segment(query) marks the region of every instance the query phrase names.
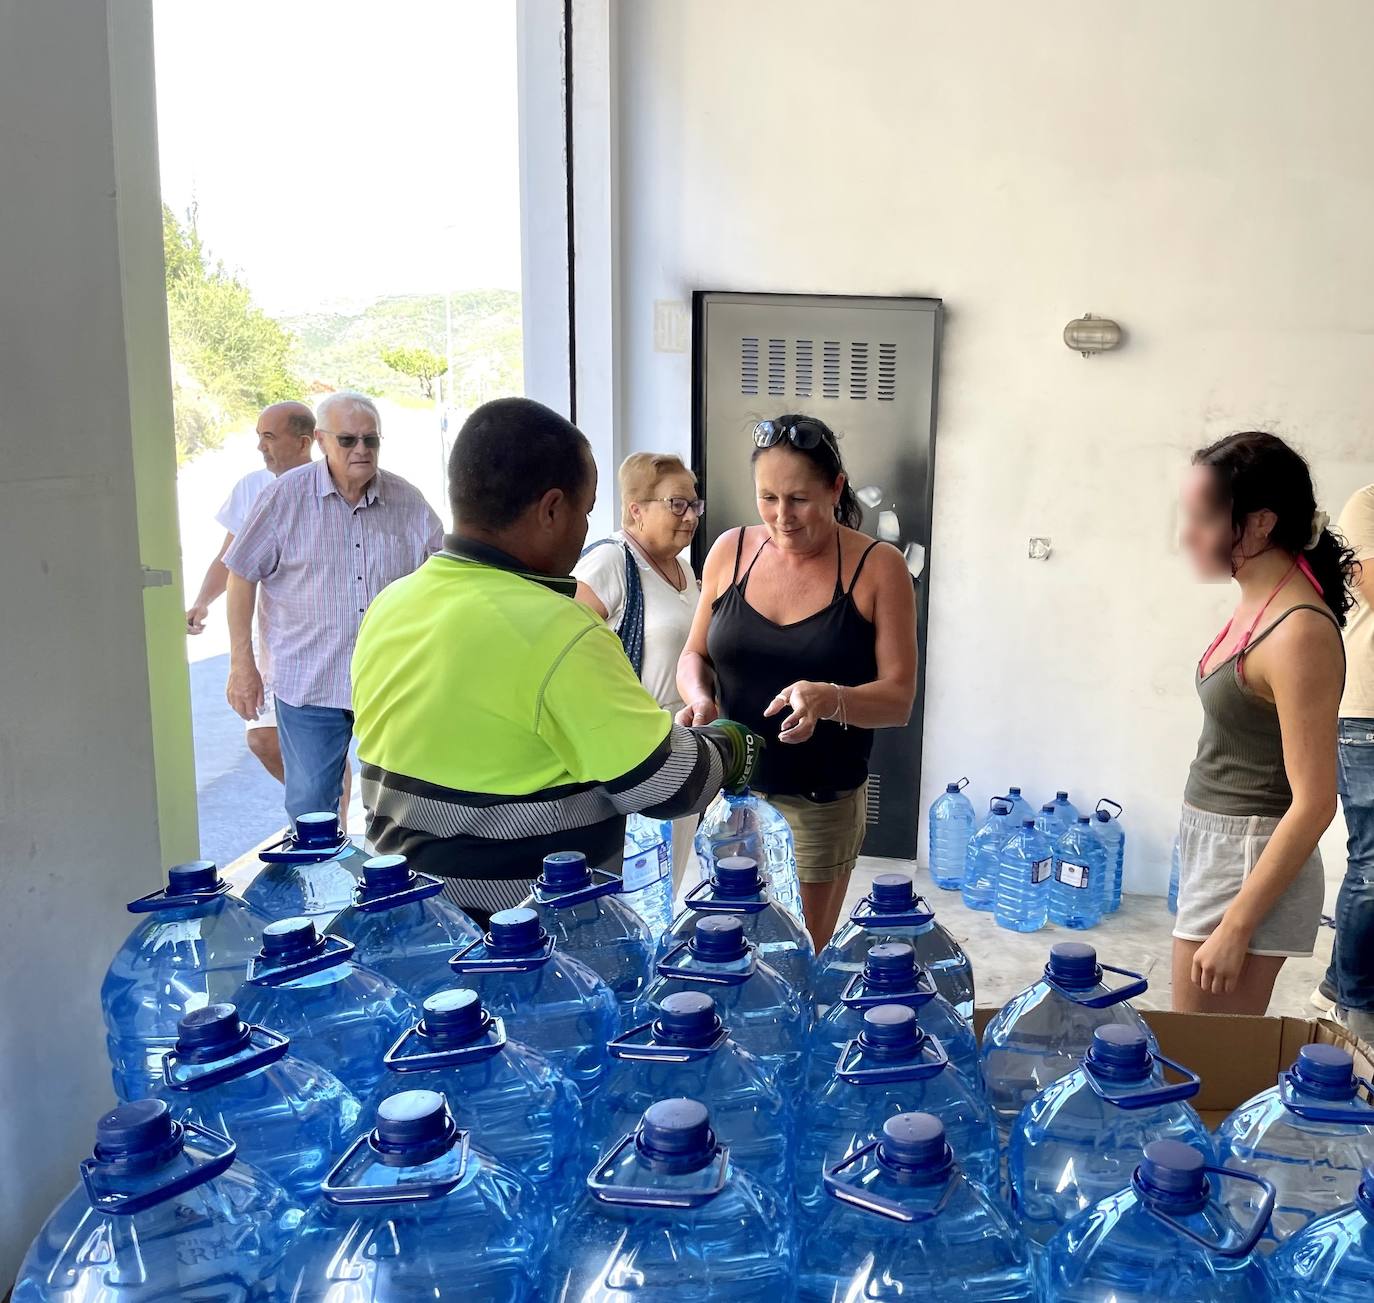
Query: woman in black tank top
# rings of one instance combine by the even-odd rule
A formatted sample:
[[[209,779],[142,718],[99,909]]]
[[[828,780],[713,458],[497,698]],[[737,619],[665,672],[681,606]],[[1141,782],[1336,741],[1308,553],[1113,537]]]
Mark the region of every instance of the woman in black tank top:
[[[703,570],[703,597],[679,669],[679,689],[687,705],[680,722],[699,725],[724,714],[769,739],[755,786],[781,809],[793,828],[807,924],[818,949],[831,937],[865,830],[864,796],[873,728],[901,726],[908,720],[914,698],[916,665],[915,603],[911,580],[901,553],[858,532],[861,511],[846,478],[834,434],[819,420],[789,414],[755,428],[754,476],[762,525],[727,532],[716,541]]]

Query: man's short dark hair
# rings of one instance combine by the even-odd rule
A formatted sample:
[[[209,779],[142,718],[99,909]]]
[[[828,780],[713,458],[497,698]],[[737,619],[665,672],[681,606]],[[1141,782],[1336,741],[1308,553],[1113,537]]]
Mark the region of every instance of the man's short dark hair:
[[[473,412],[463,424],[452,449],[448,465],[449,495],[456,525],[496,531],[507,528],[551,490],[560,489],[572,498],[586,488],[592,463],[590,444],[580,430],[552,409],[527,398],[504,398],[485,403]]]

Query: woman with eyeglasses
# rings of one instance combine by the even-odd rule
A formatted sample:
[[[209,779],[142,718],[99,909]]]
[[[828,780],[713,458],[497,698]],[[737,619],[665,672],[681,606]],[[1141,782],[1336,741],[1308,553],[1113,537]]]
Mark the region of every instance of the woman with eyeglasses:
[[[794,832],[806,923],[818,951],[831,937],[865,833],[868,766],[874,728],[902,726],[910,717],[916,681],[916,616],[912,581],[900,551],[860,533],[861,509],[847,478],[835,434],[819,419],[787,414],[754,427],[752,463],[761,524],[730,531],[719,537],[705,563],[702,601],[677,670],[684,725],[701,725],[725,714],[769,739],[755,787],[783,812]]]
[[[639,677],[658,704],[676,715],[684,708],[675,683],[678,661],[690,632],[700,590],[695,573],[683,554],[689,548],[706,505],[698,498],[696,477],[677,456],[637,452],[626,459],[619,470],[623,528],[588,547],[573,572],[578,582],[576,599],[592,609],[617,632]],[[697,816],[674,820],[673,853],[674,886],[679,885],[691,855]]]

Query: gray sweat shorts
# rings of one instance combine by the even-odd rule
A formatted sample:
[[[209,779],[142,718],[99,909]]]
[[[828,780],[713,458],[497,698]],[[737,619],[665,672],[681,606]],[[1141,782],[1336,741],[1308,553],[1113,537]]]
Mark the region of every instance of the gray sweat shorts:
[[[1211,935],[1258,860],[1279,822],[1275,817],[1222,815],[1205,812],[1184,804],[1180,824],[1180,878],[1174,936],[1189,941],[1202,941]],[[1301,957],[1312,955],[1324,902],[1325,887],[1322,860],[1316,848],[1293,881],[1252,935],[1248,952],[1266,956]]]

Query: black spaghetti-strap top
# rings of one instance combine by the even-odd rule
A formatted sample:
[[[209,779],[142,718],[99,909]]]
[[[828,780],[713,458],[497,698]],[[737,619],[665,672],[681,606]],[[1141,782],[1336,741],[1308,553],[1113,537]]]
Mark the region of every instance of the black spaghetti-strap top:
[[[837,571],[834,595],[828,607],[800,621],[782,626],[763,616],[746,601],[747,584],[766,540],[741,578],[739,571],[746,531],[741,528],[732,585],[714,601],[706,646],[717,677],[722,713],[768,739],[755,785],[764,792],[786,795],[831,794],[850,791],[867,781],[872,730],[821,722],[810,739],[797,745],[778,742],[779,728],[789,710],[766,720],[763,713],[778,692],[800,680],[856,686],[877,678],[875,626],[859,613],[851,595],[875,542],[863,554],[846,591],[842,581],[842,552],[837,538]]]

